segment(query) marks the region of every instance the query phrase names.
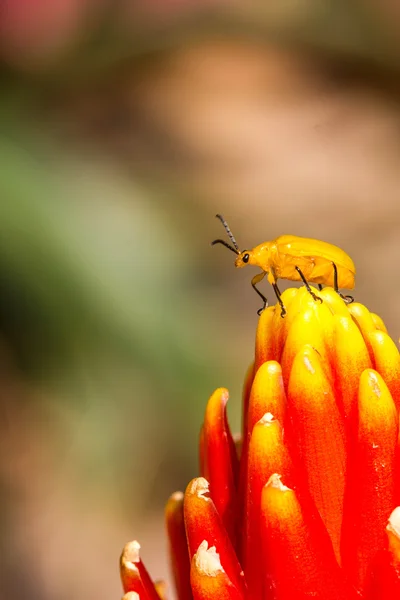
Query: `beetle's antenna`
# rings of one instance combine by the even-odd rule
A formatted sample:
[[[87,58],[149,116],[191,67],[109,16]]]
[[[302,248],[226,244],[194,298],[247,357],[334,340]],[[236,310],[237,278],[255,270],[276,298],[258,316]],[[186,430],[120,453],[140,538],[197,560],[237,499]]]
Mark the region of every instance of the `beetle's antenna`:
[[[217,214],[216,217],[220,220],[224,227],[233,245],[236,250],[236,253],[239,254],[240,252],[239,247],[228,225],[226,221],[221,214]]]
[[[239,251],[229,244],[224,240],[220,239],[216,239],[210,244],[213,245],[220,243],[236,254],[239,254]]]

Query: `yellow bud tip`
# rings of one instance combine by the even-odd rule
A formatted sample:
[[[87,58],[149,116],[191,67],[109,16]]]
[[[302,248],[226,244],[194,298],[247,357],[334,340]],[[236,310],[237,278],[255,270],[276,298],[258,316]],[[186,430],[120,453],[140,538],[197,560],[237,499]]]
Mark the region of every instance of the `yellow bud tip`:
[[[277,489],[282,492],[289,491],[291,491],[291,489],[283,484],[281,480],[281,475],[275,473],[275,474],[271,475],[266,485],[266,487],[270,487],[276,489]]]
[[[221,564],[219,555],[216,551],[216,547],[214,546],[208,548],[208,542],[205,540],[203,540],[194,556],[195,563],[197,570],[207,576],[214,577],[219,573],[224,572],[224,570]]]
[[[271,412],[267,412],[269,413],[265,413],[261,419],[259,421],[260,424],[265,425],[269,425],[275,421],[275,419]]]
[[[170,496],[170,500],[174,501],[175,502],[179,502],[183,500],[184,496],[184,495],[182,491],[176,491]]]
[[[388,524],[386,528],[387,530],[393,534],[400,540],[400,506],[399,506],[394,509],[389,518]]]
[[[205,499],[208,500],[205,496],[205,494],[209,493],[209,483],[204,477],[200,477],[193,480],[189,485],[187,490],[189,494],[192,494]]]
[[[140,562],[140,549],[141,547],[138,541],[134,540],[126,544],[123,550],[121,560],[128,563],[136,563]]]

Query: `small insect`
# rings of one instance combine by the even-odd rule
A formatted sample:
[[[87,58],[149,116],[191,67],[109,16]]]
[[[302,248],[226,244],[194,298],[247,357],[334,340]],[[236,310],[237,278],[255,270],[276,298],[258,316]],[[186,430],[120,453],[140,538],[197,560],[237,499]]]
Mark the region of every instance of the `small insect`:
[[[286,312],[277,283],[278,279],[285,279],[293,281],[302,281],[314,300],[322,302],[321,298],[314,293],[310,287],[309,283],[318,284],[321,291],[322,284],[332,286],[347,304],[355,301],[352,297],[342,295],[338,288],[353,289],[355,284],[355,266],[351,258],[341,249],[331,244],[318,240],[290,235],[283,235],[271,241],[264,242],[250,250],[241,251],[226,221],[221,215],[215,215],[222,223],[232,244],[220,239],[213,240],[212,245],[221,244],[236,254],[235,267],[243,267],[248,264],[260,267],[263,271],[255,275],[251,281],[252,286],[265,304],[257,311],[259,315],[268,305],[267,299],[256,286],[266,275],[269,282],[273,288],[281,308],[281,317],[285,316]]]

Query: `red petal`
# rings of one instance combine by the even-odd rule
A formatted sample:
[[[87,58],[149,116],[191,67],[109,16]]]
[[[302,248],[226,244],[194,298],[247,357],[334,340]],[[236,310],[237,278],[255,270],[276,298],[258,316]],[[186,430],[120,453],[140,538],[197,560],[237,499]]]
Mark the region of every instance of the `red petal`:
[[[190,584],[190,565],[189,552],[187,543],[184,519],[183,498],[183,492],[177,492],[170,497],[166,507],[165,512],[167,532],[169,544],[169,553],[176,592],[178,600],[191,600],[192,594]]]
[[[208,402],[206,410],[203,433],[204,437],[204,461],[210,487],[210,495],[229,535],[234,544],[236,540],[237,510],[236,504],[238,472],[239,466],[234,442],[227,422],[226,405],[229,397],[228,390],[220,388],[213,393]]]
[[[194,600],[244,600],[244,595],[232,583],[221,565],[220,558],[215,547],[208,548],[207,542],[203,540],[193,557],[191,564],[191,582],[194,596]]]
[[[357,438],[350,456],[344,510],[342,538],[342,555],[343,565],[359,591],[363,590],[367,571],[375,554],[385,546],[385,525],[394,506],[394,477],[396,450],[398,435],[398,416],[390,392],[379,374],[370,368],[361,375],[359,390]]]
[[[320,357],[316,351],[309,346],[304,346],[295,358],[290,378],[288,393],[288,412],[292,423],[290,447],[299,472],[303,471],[304,477],[312,497],[332,540],[337,559],[340,560],[340,539],[343,511],[346,459],[344,425],[330,384],[323,369]]]
[[[245,591],[244,575],[227,532],[211,498],[205,495],[209,493],[209,484],[204,478],[198,478],[191,481],[186,490],[184,500],[184,511],[186,530],[191,559],[202,542],[206,541],[209,547],[215,546],[218,548],[221,562],[223,568],[231,582],[240,590]]]
[[[274,472],[284,473],[287,481],[292,481],[292,466],[288,451],[283,442],[282,429],[279,423],[268,412],[254,427],[250,441],[248,457],[248,476],[246,492],[244,530],[245,530],[243,554],[243,564],[248,587],[251,598],[262,598],[263,580],[261,575],[264,568],[262,550],[262,544],[260,528],[261,508],[261,499],[262,489]]]
[[[126,544],[123,550],[120,561],[120,571],[123,588],[125,593],[130,591],[138,593],[141,600],[160,600],[153,583],[145,567],[140,558],[139,549],[140,551],[140,545],[137,541],[133,541]]]
[[[275,361],[269,361],[262,364],[255,375],[249,398],[246,427],[243,438],[242,457],[241,466],[242,470],[241,477],[245,477],[245,469],[243,470],[247,463],[247,457],[248,447],[252,431],[255,424],[267,413],[271,413],[283,426],[285,421],[286,401],[286,397],[283,385],[282,371],[280,365]]]
[[[346,600],[353,599],[353,593],[344,580],[343,573],[336,561],[329,537],[320,519],[312,519],[303,512],[294,491],[282,484],[279,475],[273,475],[267,485],[262,490],[262,505],[261,530],[265,554],[265,598],[270,590],[275,600]]]
[[[286,397],[283,385],[282,373],[280,365],[275,361],[269,361],[262,364],[255,376],[250,394],[247,419],[246,423],[247,427],[244,434],[240,467],[240,483],[239,488],[240,510],[241,515],[243,515],[246,490],[248,478],[247,474],[248,460],[248,449],[252,431],[256,423],[267,413],[271,413],[280,423],[284,424],[286,405]],[[243,540],[239,540],[243,544]]]

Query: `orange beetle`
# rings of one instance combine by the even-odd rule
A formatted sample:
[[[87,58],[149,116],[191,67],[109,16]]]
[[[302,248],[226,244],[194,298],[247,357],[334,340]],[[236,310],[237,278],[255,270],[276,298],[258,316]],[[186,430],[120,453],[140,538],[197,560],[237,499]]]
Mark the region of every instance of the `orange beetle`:
[[[220,214],[215,215],[222,223],[233,245],[221,239],[214,240],[211,245],[222,244],[237,255],[235,266],[241,268],[248,264],[260,267],[262,272],[254,276],[251,282],[254,289],[264,302],[263,307],[257,311],[259,315],[268,305],[267,299],[256,286],[266,275],[274,290],[281,307],[282,318],[286,313],[277,284],[277,279],[285,279],[293,281],[302,281],[314,299],[322,302],[322,299],[311,290],[309,283],[317,283],[321,289],[322,284],[332,286],[339,295],[348,303],[353,302],[353,298],[340,293],[338,288],[353,289],[355,284],[355,266],[351,258],[341,249],[331,244],[318,240],[290,235],[282,235],[274,240],[262,243],[251,250],[240,250],[236,241],[225,219]]]

